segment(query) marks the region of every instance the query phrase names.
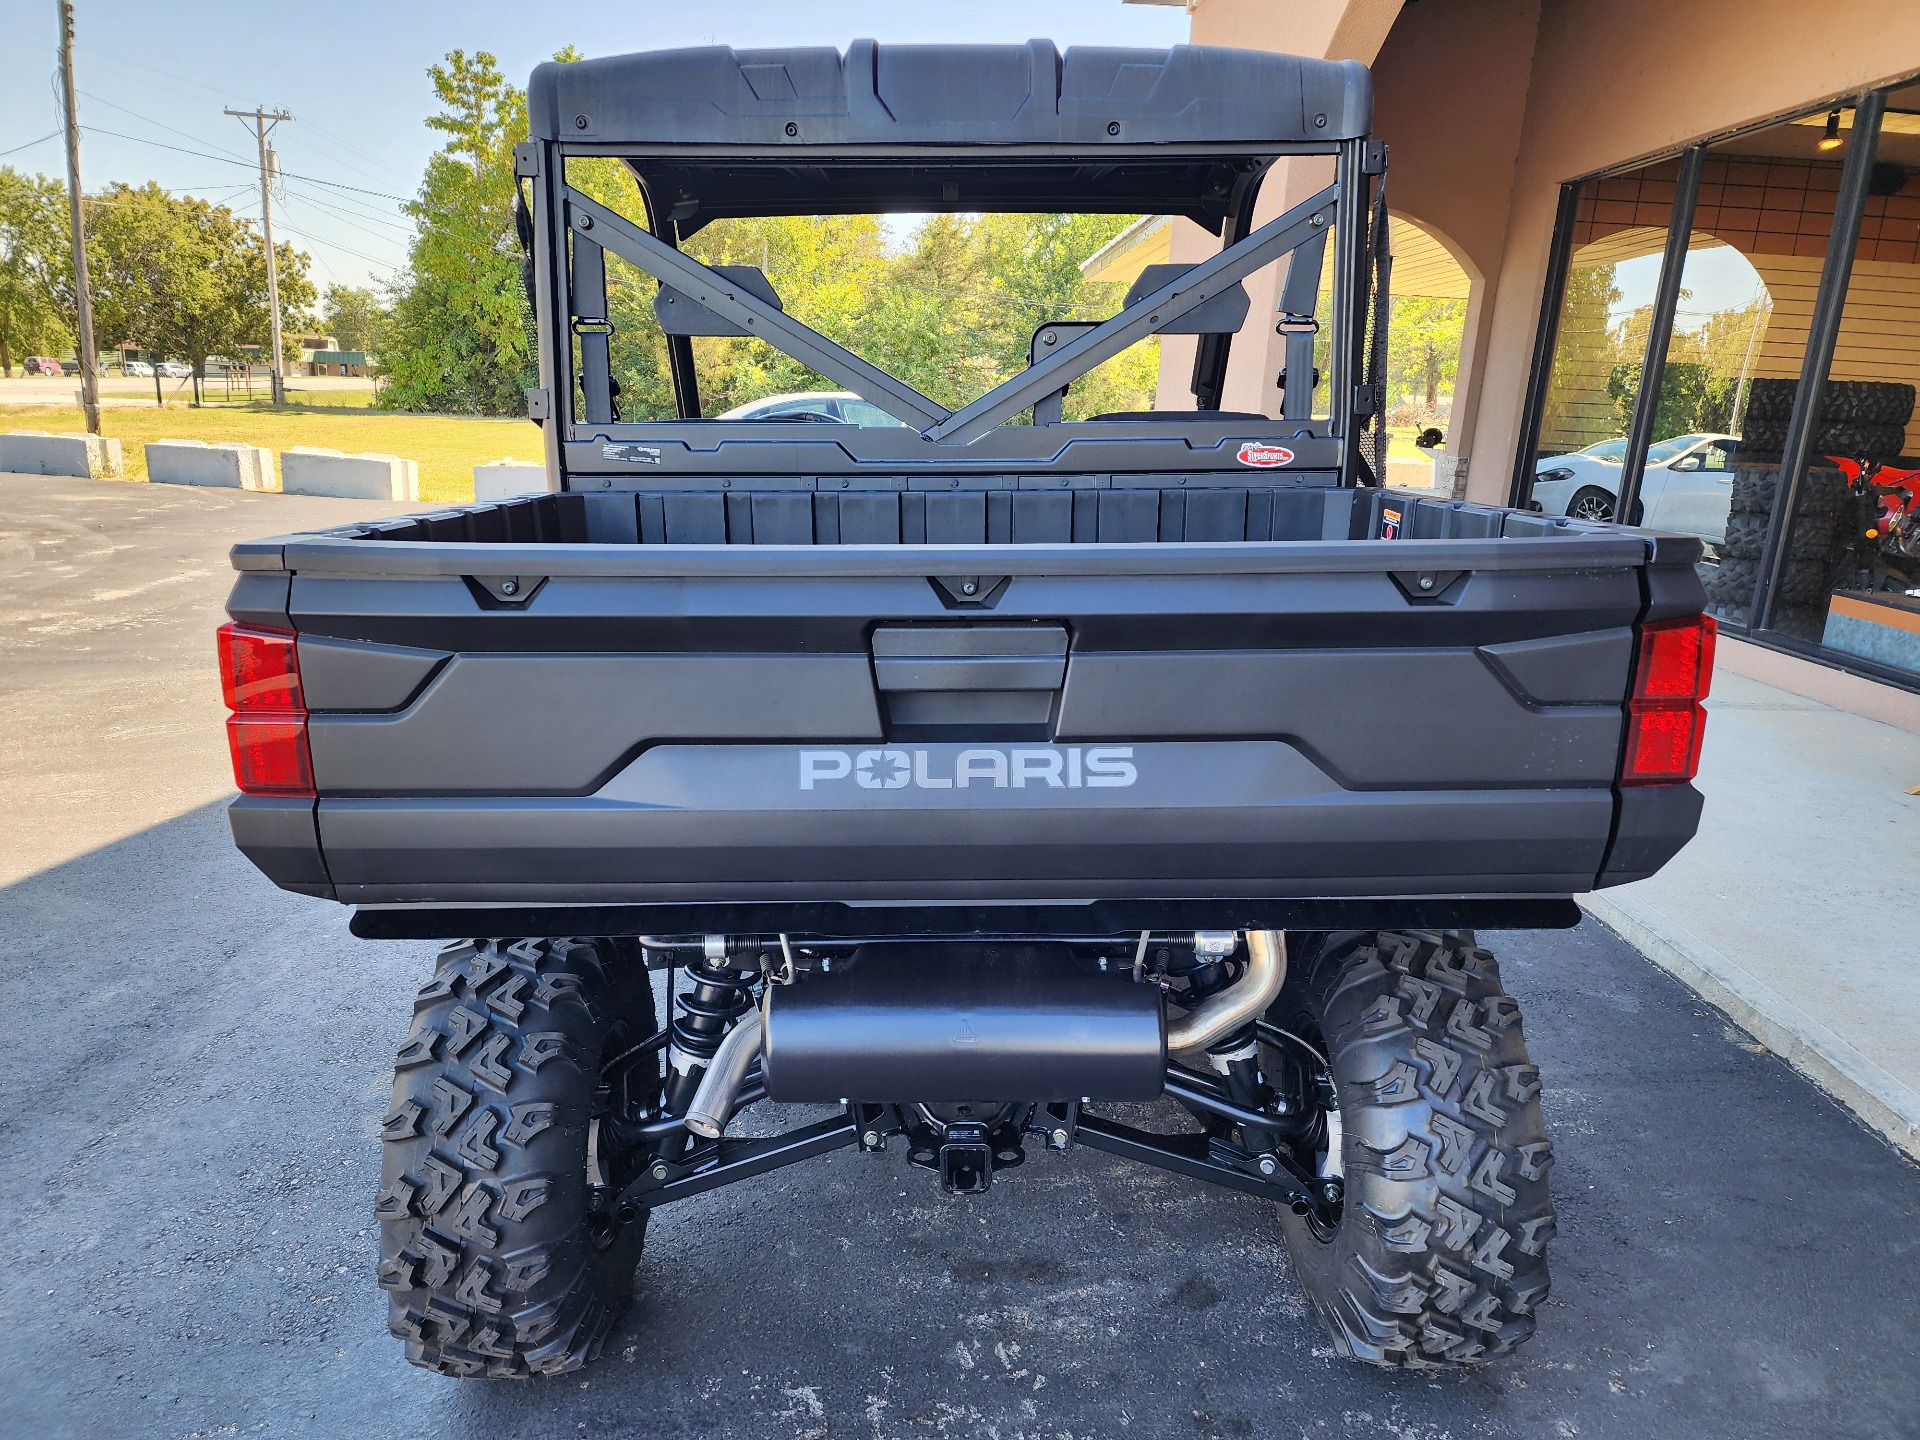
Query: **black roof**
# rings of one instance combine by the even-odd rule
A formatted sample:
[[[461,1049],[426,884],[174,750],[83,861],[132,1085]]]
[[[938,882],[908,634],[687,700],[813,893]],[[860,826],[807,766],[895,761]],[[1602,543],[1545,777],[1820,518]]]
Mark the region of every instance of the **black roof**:
[[[1079,46],[1061,55],[1049,40],[1013,45],[885,45],[861,39],[842,52],[822,47],[738,51],[720,46],[664,50],[536,67],[528,90],[533,137],[648,144],[813,145],[1031,144],[1107,147],[1175,143],[1289,145],[1365,136],[1370,117],[1370,80],[1362,65],[1222,47],[1177,46],[1167,50]]]
[[[1061,53],[1045,39],[1021,45],[883,45],[864,39],[848,47],[738,50],[720,46],[665,50],[537,67],[528,90],[532,137],[653,153],[629,159],[657,210],[674,215],[685,233],[724,215],[1007,209],[1180,213],[1217,231],[1237,194],[1236,177],[1288,149],[1366,136],[1370,117],[1370,79],[1363,65],[1220,47],[1178,46],[1167,50],[1080,46]],[[978,147],[1022,147],[1018,156],[982,156]],[[944,156],[939,147],[974,147]]]

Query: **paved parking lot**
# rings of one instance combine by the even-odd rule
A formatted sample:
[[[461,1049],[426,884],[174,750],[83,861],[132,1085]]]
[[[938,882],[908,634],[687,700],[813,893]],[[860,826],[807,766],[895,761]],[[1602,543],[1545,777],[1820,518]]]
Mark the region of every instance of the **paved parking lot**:
[[[1561,1223],[1539,1336],[1514,1359],[1468,1375],[1388,1377],[1333,1360],[1293,1283],[1269,1206],[1092,1155],[1040,1156],[978,1200],[949,1199],[900,1155],[840,1154],[661,1212],[641,1271],[642,1301],[586,1375],[519,1385],[451,1382],[409,1369],[384,1331],[371,1213],[390,1060],[432,947],[353,941],[336,906],[278,893],[231,852],[220,803],[228,785],[211,646],[231,539],[339,521],[374,506],[0,475],[0,1035],[0,1438],[122,1437],[1022,1436],[1765,1437],[1920,1436],[1920,1171],[1602,928],[1493,937],[1544,1075]]]

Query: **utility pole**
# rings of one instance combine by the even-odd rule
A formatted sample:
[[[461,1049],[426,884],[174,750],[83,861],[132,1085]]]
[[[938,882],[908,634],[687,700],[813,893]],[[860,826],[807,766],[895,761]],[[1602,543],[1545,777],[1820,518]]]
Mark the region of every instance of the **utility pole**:
[[[248,113],[227,108],[223,113],[253,123],[259,148],[264,235],[267,257],[267,269],[271,322],[271,382],[272,402],[276,407],[285,403],[284,364],[282,354],[282,327],[271,206],[271,178],[278,173],[277,156],[269,146],[268,137],[273,124],[294,119],[290,113],[279,109],[268,111],[259,107]]]
[[[88,433],[99,435],[101,429],[97,377],[97,355],[85,238],[79,156],[79,139],[72,58],[74,24],[72,0],[58,0],[60,27],[60,63],[64,103],[65,139],[71,226],[71,246],[77,306],[76,322],[82,401]]]

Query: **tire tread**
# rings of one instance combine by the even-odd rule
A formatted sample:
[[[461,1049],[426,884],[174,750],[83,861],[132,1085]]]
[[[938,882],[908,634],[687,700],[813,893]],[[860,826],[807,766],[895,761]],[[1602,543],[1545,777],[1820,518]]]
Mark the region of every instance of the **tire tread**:
[[[1464,935],[1393,931],[1364,938],[1350,949],[1322,951],[1308,971],[1306,1003],[1327,1042],[1344,1121],[1345,1212],[1331,1242],[1316,1239],[1303,1221],[1288,1217],[1287,1233],[1303,1280],[1338,1350],[1353,1358],[1394,1369],[1477,1364],[1511,1351],[1534,1331],[1534,1310],[1549,1291],[1545,1249],[1555,1230],[1546,1176],[1553,1156],[1539,1110],[1539,1073],[1526,1056],[1518,1006],[1503,991],[1495,958]],[[1391,1081],[1398,1099],[1390,1106],[1372,1100]]]

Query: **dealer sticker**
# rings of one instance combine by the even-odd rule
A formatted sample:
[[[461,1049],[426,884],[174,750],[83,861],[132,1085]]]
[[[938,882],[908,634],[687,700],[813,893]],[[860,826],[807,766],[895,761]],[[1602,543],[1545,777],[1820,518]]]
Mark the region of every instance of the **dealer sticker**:
[[[1295,452],[1287,447],[1267,442],[1249,441],[1240,446],[1236,458],[1242,465],[1258,468],[1271,468],[1289,465],[1295,460]]]

